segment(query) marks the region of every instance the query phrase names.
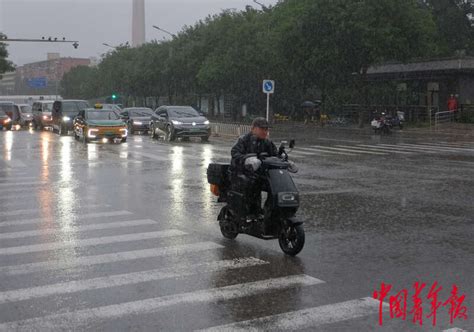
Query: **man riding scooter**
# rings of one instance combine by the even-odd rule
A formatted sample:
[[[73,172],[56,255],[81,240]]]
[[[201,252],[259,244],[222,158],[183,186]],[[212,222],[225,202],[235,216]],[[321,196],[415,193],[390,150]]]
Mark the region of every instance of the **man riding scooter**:
[[[231,150],[232,162],[231,160],[232,180],[232,186],[238,187],[246,193],[246,215],[249,222],[262,217],[261,196],[261,185],[256,180],[246,176],[245,173],[250,172],[256,172],[260,167],[262,163],[258,156],[265,152],[270,157],[278,156],[278,150],[274,143],[268,139],[270,126],[268,122],[265,118],[256,118],[252,123],[251,132],[245,135],[241,136]],[[248,157],[253,153],[255,156]]]

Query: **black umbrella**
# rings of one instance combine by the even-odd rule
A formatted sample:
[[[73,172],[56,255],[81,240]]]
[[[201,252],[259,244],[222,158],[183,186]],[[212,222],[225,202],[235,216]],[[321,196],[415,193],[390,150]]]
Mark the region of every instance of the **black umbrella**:
[[[302,103],[301,106],[301,107],[306,108],[313,108],[317,105],[314,102],[310,101],[306,101]]]

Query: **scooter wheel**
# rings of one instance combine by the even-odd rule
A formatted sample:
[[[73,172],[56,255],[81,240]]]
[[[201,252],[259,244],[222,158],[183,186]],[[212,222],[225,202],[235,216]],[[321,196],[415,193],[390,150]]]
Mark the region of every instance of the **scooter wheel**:
[[[227,207],[224,207],[221,211],[218,218],[221,232],[222,234],[225,238],[233,240],[234,239],[238,236],[238,232],[237,228],[230,215],[230,213]]]
[[[300,253],[304,246],[305,240],[305,234],[304,229],[302,225],[295,226],[291,225],[282,229],[279,238],[279,243],[280,247],[284,253],[290,256],[295,256]]]

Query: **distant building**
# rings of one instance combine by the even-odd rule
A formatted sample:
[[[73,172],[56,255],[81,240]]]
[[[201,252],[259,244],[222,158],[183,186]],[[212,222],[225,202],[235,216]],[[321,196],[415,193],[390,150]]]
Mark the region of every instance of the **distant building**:
[[[387,63],[369,68],[368,73],[368,80],[376,84],[386,83],[387,87],[391,86],[393,91],[384,95],[392,98],[391,102],[383,101],[379,104],[416,105],[439,108],[440,111],[445,111],[448,99],[451,94],[458,95],[460,104],[474,104],[474,57],[458,57],[460,58],[438,59],[412,62],[404,64],[398,63]]]
[[[48,60],[26,64],[16,69],[16,79],[15,94],[23,95],[24,94],[29,95],[40,94],[53,95],[57,94],[57,90],[60,82],[65,74],[75,67],[80,66],[91,66],[91,59],[87,58],[80,58],[60,57],[59,54],[50,53],[48,56]]]
[[[1,75],[2,77],[0,80],[0,95],[11,95],[15,94],[16,80],[16,73],[17,72],[13,71],[12,72],[8,72]]]

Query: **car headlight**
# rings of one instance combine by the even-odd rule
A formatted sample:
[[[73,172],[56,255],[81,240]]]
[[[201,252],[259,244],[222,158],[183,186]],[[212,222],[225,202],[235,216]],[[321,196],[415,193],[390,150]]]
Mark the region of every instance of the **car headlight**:
[[[5,123],[7,123],[11,122],[11,119],[9,118],[8,117],[5,121]]]
[[[210,123],[209,119],[208,121],[207,119],[204,123],[204,125],[209,125]]]
[[[71,118],[67,116],[65,116],[61,119],[65,122],[67,122],[71,120]]]
[[[121,130],[120,128],[121,135],[122,133],[122,138],[126,138],[128,135],[128,130],[126,128],[122,128]]]
[[[91,138],[96,138],[97,134],[100,131],[97,129],[89,129],[88,132],[88,137]]]
[[[174,120],[170,121],[175,125],[182,125],[183,123],[179,121]]]
[[[135,125],[139,125],[139,126],[143,125],[143,122],[138,121],[134,121],[133,124]]]
[[[49,117],[45,115],[46,116],[43,116],[44,121],[45,120],[48,120],[49,118]]]

